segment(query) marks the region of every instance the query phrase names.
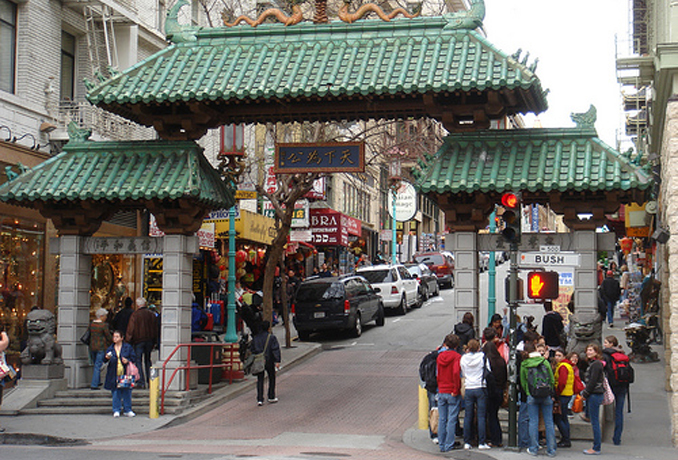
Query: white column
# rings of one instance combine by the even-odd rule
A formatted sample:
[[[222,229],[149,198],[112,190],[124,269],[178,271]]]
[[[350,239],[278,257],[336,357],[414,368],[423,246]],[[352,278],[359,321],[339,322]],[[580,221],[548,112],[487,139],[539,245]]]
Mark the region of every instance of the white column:
[[[574,233],[574,246],[580,255],[580,266],[575,268],[574,297],[575,313],[593,313],[597,312],[598,301],[597,292],[598,287],[597,282],[597,255],[596,234],[594,230],[576,230]]]
[[[91,382],[91,367],[89,363],[88,350],[87,346],[81,343],[79,339],[84,333],[89,324],[91,275],[92,265],[91,256],[83,253],[82,248],[83,237],[70,235],[60,236],[60,264],[58,302],[58,329],[57,338],[63,349],[63,355],[66,377],[70,388],[78,388],[89,386]]]
[[[162,363],[175,349],[178,344],[191,342],[191,328],[192,280],[193,254],[197,253],[199,248],[197,237],[181,235],[164,235],[164,244],[161,339],[160,361],[157,365],[158,369],[162,368]],[[173,355],[166,368],[166,386],[173,371],[179,366],[187,364],[188,352],[187,348],[181,348]],[[186,372],[180,371],[174,379],[168,388],[174,390],[183,390],[186,386]],[[197,377],[194,383],[192,378],[191,383],[197,385]]]
[[[455,232],[446,237],[446,242],[445,247],[450,249],[454,252],[455,264],[454,274],[455,284],[454,295],[455,319],[453,324],[460,322],[466,312],[471,312],[474,316],[477,325],[481,324],[479,314],[479,277],[477,243],[477,236],[475,232]]]

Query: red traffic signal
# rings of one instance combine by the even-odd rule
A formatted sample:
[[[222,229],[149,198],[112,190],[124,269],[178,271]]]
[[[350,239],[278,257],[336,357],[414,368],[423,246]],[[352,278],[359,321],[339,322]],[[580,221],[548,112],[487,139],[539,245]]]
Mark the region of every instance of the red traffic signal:
[[[556,299],[559,295],[559,273],[552,271],[540,271],[536,272],[528,272],[527,289],[528,298],[542,300]]]
[[[507,192],[502,195],[501,202],[504,207],[508,209],[516,209],[520,202],[519,196],[515,193],[511,192]]]

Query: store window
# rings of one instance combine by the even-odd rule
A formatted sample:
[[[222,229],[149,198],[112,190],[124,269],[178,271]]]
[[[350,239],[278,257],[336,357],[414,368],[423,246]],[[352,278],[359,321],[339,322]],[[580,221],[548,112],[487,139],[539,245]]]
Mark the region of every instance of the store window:
[[[14,93],[15,87],[16,43],[17,8],[15,4],[6,0],[0,0],[0,89],[10,93]]]
[[[41,306],[43,279],[44,240],[45,228],[43,224],[0,214],[0,323],[10,338],[10,352],[20,352],[25,334],[24,327],[25,317],[33,306]]]

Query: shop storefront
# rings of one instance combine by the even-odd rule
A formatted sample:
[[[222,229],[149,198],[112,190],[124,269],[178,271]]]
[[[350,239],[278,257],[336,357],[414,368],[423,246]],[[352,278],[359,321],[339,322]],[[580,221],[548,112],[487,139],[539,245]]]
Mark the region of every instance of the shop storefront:
[[[315,209],[310,209],[310,225],[312,244],[318,248],[317,261],[318,267],[324,263],[335,273],[350,273],[354,271],[355,265],[355,256],[349,245],[349,237],[361,237],[361,222],[357,219],[348,216],[328,208]]]

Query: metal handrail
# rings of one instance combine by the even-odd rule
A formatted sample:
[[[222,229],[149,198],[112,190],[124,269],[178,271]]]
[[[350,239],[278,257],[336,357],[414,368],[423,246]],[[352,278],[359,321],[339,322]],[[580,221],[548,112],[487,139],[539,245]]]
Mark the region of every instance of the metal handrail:
[[[161,414],[164,415],[164,406],[165,396],[167,389],[171,384],[178,371],[183,370],[187,370],[186,379],[186,391],[190,391],[190,371],[193,369],[210,369],[209,375],[208,394],[212,394],[212,377],[214,368],[233,368],[234,361],[232,355],[229,362],[217,364],[213,363],[214,358],[213,347],[222,347],[227,344],[220,342],[192,342],[186,343],[178,344],[163,362],[162,367],[161,406]],[[187,359],[187,364],[179,366],[172,373],[169,380],[166,385],[166,376],[167,364],[180,348],[188,348]],[[191,365],[191,351],[193,347],[205,347],[210,346],[210,364],[196,365]],[[229,384],[232,384],[233,379],[231,374],[229,377]]]

